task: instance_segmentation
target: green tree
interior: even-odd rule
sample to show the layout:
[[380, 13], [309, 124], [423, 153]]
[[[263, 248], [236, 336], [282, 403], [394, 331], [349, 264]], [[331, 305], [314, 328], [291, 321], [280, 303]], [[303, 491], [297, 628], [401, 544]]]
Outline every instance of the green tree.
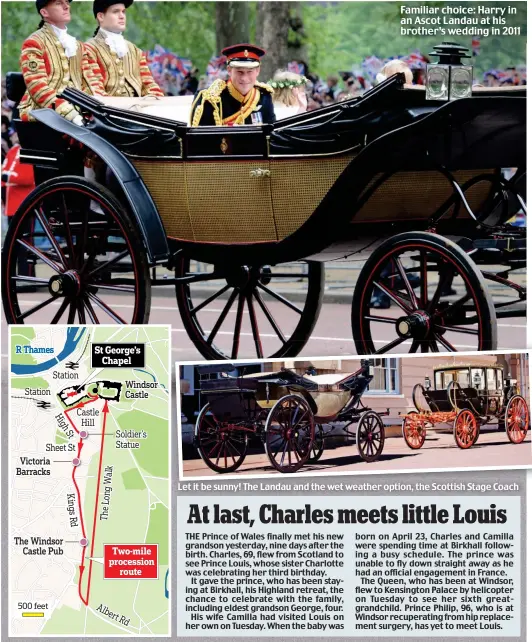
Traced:
[[[274, 67], [284, 63], [297, 52], [305, 55], [312, 71], [322, 76], [359, 65], [366, 56], [388, 57], [407, 54], [416, 49], [428, 53], [445, 38], [439, 37], [404, 36], [400, 34], [401, 7], [405, 2], [261, 2], [246, 2], [250, 40], [266, 47]], [[144, 49], [149, 50], [158, 44], [192, 60], [202, 73], [210, 57], [217, 51], [216, 2], [195, 1], [185, 2], [168, 2], [158, 0], [153, 2], [136, 2], [128, 11], [127, 37]], [[518, 13], [506, 16], [506, 26], [521, 27], [521, 35], [492, 35], [481, 39], [480, 55], [473, 60], [479, 73], [494, 67], [502, 68], [526, 63], [526, 2], [489, 2], [466, 2], [470, 5], [490, 7], [515, 7]], [[2, 32], [2, 73], [17, 69], [22, 41], [38, 26], [39, 18], [33, 2], [11, 0], [1, 2]], [[91, 2], [77, 2], [72, 5], [73, 17], [69, 31], [83, 41], [92, 35], [95, 25]], [[233, 15], [235, 33], [241, 33], [244, 7]], [[284, 22], [304, 24], [304, 30], [295, 36]], [[265, 18], [276, 28], [272, 34], [263, 28]], [[457, 38], [461, 44], [471, 47], [471, 37]], [[430, 6], [458, 5], [458, 2], [435, 2]], [[424, 2], [409, 2], [408, 6], [423, 6]], [[272, 14], [273, 4], [278, 9], [276, 21]]]

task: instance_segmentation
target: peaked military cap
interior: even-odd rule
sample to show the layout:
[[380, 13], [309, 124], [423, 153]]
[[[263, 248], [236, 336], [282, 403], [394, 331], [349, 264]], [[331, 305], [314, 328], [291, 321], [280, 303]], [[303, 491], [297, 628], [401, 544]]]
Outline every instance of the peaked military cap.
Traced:
[[266, 54], [266, 51], [260, 47], [250, 44], [237, 44], [224, 48], [221, 53], [226, 56], [228, 66], [244, 68], [254, 68], [260, 66], [260, 58]]

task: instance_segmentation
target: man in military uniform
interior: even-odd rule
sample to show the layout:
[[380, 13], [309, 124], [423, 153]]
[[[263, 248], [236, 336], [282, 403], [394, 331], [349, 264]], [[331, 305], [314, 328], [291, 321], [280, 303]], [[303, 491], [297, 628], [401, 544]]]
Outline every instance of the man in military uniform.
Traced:
[[229, 47], [222, 50], [222, 55], [226, 56], [229, 78], [227, 82], [220, 79], [215, 80], [210, 87], [199, 92], [195, 97], [192, 107], [191, 126], [210, 125], [221, 125], [232, 126], [237, 125], [271, 123], [275, 122], [275, 116], [272, 98], [273, 89], [264, 83], [257, 82], [260, 69], [260, 59], [266, 52], [259, 47], [249, 44], [242, 44]]
[[71, 21], [70, 0], [36, 0], [36, 7], [42, 19], [38, 29], [25, 40], [22, 46], [20, 63], [27, 90], [19, 105], [21, 120], [33, 120], [30, 114], [33, 109], [54, 108], [62, 116], [79, 125], [83, 125], [82, 117], [72, 104], [58, 96], [66, 87], [73, 87], [91, 94], [98, 93], [93, 75], [89, 73], [84, 76], [82, 72], [82, 44], [67, 32], [67, 24]]
[[133, 0], [126, 0], [120, 3], [113, 0], [95, 0], [93, 4], [93, 13], [99, 25], [93, 38], [86, 42], [83, 61], [84, 73], [90, 77], [94, 76], [99, 79], [101, 91], [110, 96], [120, 96], [139, 97], [147, 95], [161, 97], [165, 94], [154, 80], [147, 63], [145, 55], [139, 48], [124, 38], [123, 33], [126, 27], [126, 9], [132, 4]]

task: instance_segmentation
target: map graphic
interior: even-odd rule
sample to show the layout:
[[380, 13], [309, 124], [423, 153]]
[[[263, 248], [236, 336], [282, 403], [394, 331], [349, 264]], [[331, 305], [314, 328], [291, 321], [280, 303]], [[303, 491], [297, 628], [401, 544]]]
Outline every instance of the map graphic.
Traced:
[[169, 328], [165, 326], [33, 326], [10, 326], [9, 525], [9, 627], [11, 636], [75, 637], [80, 636], [166, 636], [170, 634], [169, 581], [170, 555], [170, 530]]

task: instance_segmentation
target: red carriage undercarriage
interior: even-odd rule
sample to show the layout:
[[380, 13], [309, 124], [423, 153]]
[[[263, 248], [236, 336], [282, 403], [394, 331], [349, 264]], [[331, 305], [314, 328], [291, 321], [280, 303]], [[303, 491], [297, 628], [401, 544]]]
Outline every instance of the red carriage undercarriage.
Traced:
[[480, 427], [495, 419], [498, 420], [499, 430], [505, 430], [509, 440], [515, 444], [523, 443], [529, 428], [530, 418], [528, 405], [524, 397], [517, 393], [516, 387], [510, 382], [503, 385], [503, 367], [495, 366], [456, 366], [436, 369], [434, 375], [435, 390], [431, 390], [418, 383], [413, 389], [413, 400], [416, 410], [408, 413], [404, 418], [402, 428], [403, 436], [408, 446], [413, 449], [419, 449], [424, 445], [428, 428], [433, 428], [440, 424], [452, 425], [455, 442], [462, 449], [468, 449], [476, 443], [480, 434]]

